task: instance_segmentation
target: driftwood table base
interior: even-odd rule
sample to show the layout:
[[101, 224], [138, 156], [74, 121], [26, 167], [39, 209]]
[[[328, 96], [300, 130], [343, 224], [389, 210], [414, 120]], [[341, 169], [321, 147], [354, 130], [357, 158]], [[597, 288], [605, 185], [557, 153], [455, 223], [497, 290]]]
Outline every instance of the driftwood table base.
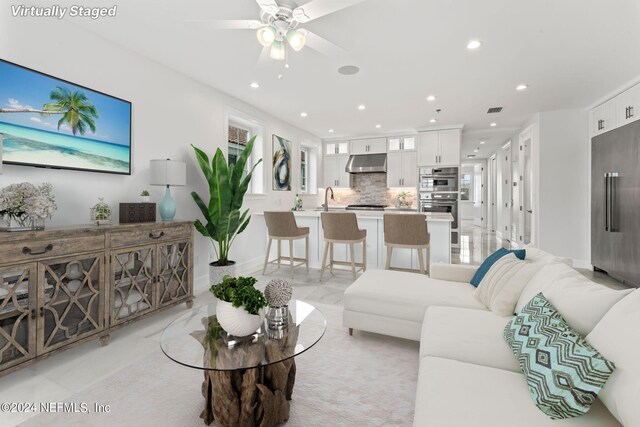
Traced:
[[267, 427], [274, 426], [287, 421], [289, 417], [290, 403], [295, 382], [296, 368], [295, 362], [292, 358], [285, 361], [263, 367], [243, 370], [227, 371], [205, 371], [202, 392], [205, 399], [205, 408], [200, 416], [206, 425], [210, 425], [214, 420], [217, 427], [247, 427], [252, 426]]

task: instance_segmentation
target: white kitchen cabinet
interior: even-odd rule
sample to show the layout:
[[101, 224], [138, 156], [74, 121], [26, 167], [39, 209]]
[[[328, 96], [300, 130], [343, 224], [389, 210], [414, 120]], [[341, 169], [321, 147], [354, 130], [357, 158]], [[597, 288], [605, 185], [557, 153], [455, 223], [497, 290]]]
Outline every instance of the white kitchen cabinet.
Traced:
[[597, 107], [590, 112], [590, 119], [591, 135], [595, 136], [614, 129], [616, 126], [616, 100], [615, 98]]
[[329, 186], [337, 188], [346, 188], [350, 187], [350, 175], [345, 171], [349, 156], [347, 155], [333, 155], [331, 156], [325, 156], [324, 161], [324, 180], [325, 186]]
[[354, 140], [350, 141], [350, 154], [356, 155], [363, 154], [380, 154], [386, 153], [387, 149], [387, 143], [386, 138], [373, 138], [371, 139]]
[[416, 136], [401, 136], [399, 137], [393, 137], [387, 138], [388, 149], [389, 153], [391, 151], [416, 150]]
[[334, 141], [325, 143], [325, 155], [327, 156], [340, 155], [349, 154], [349, 141]]
[[415, 151], [400, 151], [396, 152], [389, 152], [387, 155], [387, 187], [392, 188], [417, 188], [417, 175], [418, 171], [417, 166], [417, 155]]
[[427, 166], [456, 165], [460, 164], [461, 129], [449, 129], [451, 130], [432, 131], [424, 132], [419, 135], [418, 146], [418, 166]]
[[620, 127], [637, 120], [640, 118], [640, 85], [637, 85], [619, 95], [615, 98], [616, 120], [616, 127]]

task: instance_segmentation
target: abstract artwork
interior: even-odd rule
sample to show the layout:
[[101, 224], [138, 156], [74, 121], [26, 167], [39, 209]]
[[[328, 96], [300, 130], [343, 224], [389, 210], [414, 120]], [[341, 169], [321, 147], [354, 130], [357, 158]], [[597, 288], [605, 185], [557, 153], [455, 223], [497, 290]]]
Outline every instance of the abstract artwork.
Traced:
[[273, 134], [272, 149], [273, 156], [272, 171], [273, 191], [291, 191], [291, 174], [292, 166], [291, 164], [292, 142], [285, 139]]

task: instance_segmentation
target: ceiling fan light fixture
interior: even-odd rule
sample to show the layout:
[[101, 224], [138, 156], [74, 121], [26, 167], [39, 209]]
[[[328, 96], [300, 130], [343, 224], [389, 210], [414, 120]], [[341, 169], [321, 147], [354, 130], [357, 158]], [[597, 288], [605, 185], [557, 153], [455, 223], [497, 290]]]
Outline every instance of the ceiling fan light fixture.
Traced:
[[280, 40], [275, 40], [271, 45], [270, 54], [270, 58], [274, 59], [275, 60], [285, 60], [286, 56], [286, 50], [284, 42]]
[[293, 29], [289, 29], [286, 34], [286, 37], [290, 45], [296, 52], [301, 50], [305, 46], [306, 39], [305, 35], [300, 31]]
[[276, 39], [276, 30], [274, 27], [267, 25], [257, 30], [257, 39], [261, 45], [267, 47], [272, 45]]

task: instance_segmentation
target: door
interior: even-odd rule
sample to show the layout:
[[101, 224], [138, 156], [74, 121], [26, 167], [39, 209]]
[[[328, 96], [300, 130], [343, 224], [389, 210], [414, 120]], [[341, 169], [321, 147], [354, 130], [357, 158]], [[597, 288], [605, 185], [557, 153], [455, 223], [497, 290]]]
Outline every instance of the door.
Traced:
[[460, 152], [461, 132], [458, 128], [453, 130], [445, 130], [439, 132], [440, 148], [440, 165], [460, 165]]
[[532, 153], [532, 135], [530, 130], [521, 135], [519, 158], [519, 163], [521, 172], [520, 201], [520, 209], [519, 216], [520, 227], [522, 231], [519, 237], [522, 244], [527, 245], [532, 243], [533, 211], [533, 182], [532, 161], [531, 157]]
[[520, 174], [518, 160], [519, 160], [518, 151], [518, 145], [515, 145], [516, 149], [514, 153], [513, 146], [511, 146], [512, 150], [511, 165], [511, 235], [510, 240], [512, 243], [516, 243], [522, 240], [520, 237], [521, 229], [519, 212], [520, 214]]
[[[339, 186], [341, 158], [347, 156], [334, 156], [330, 157], [326, 157], [324, 164], [325, 186], [337, 187]], [[346, 161], [343, 166], [346, 167]]]
[[500, 189], [502, 202], [500, 206], [501, 213], [500, 230], [503, 239], [509, 240], [511, 236], [511, 206], [512, 202], [511, 189], [511, 144], [510, 142], [504, 146], [501, 152], [501, 161], [502, 165], [501, 170], [501, 176]]
[[349, 155], [341, 155], [337, 157], [337, 182], [336, 187], [349, 188], [350, 186], [350, 174], [346, 171], [346, 167], [349, 159]]
[[156, 244], [134, 248], [112, 251], [110, 267], [111, 292], [110, 313], [111, 325], [124, 322], [154, 310], [155, 292], [156, 287], [155, 280], [157, 268], [156, 251]]
[[407, 151], [402, 153], [401, 159], [402, 163], [402, 187], [415, 188], [417, 187], [418, 172], [417, 163], [417, 153], [414, 151]]
[[489, 160], [489, 183], [488, 187], [489, 195], [488, 199], [490, 204], [489, 209], [489, 226], [491, 231], [495, 232], [497, 228], [497, 192], [498, 188], [497, 175], [497, 156], [493, 155]]
[[433, 166], [438, 165], [439, 155], [439, 132], [435, 131], [430, 132], [424, 132], [419, 135], [418, 156], [418, 162], [419, 166]]
[[484, 222], [483, 211], [484, 196], [483, 192], [484, 188], [483, 183], [483, 166], [480, 164], [474, 164], [474, 188], [473, 195], [474, 193], [473, 208], [473, 222], [474, 226], [482, 227]]
[[403, 159], [402, 161], [403, 154], [400, 152], [393, 152], [387, 154], [387, 187], [390, 188], [401, 187], [403, 175], [402, 171], [403, 165]]
[[31, 263], [12, 267], [0, 268], [0, 371], [33, 358], [36, 354], [36, 335], [37, 295], [37, 268], [35, 263]]
[[38, 283], [43, 284], [38, 291], [38, 331], [37, 342], [38, 354], [42, 354], [92, 335], [105, 329], [104, 253], [93, 254], [43, 261], [39, 263]]
[[158, 267], [157, 296], [156, 307], [162, 307], [183, 299], [191, 294], [191, 289], [192, 285], [190, 276], [191, 246], [188, 241], [158, 245]]

